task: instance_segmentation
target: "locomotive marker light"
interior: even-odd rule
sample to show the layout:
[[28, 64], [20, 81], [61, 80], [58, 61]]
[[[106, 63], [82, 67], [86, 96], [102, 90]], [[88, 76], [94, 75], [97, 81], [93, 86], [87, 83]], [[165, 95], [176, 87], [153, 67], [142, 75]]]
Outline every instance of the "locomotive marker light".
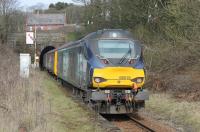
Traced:
[[109, 94], [110, 92], [110, 90], [105, 90], [105, 93]]
[[125, 93], [131, 93], [131, 90], [125, 90]]

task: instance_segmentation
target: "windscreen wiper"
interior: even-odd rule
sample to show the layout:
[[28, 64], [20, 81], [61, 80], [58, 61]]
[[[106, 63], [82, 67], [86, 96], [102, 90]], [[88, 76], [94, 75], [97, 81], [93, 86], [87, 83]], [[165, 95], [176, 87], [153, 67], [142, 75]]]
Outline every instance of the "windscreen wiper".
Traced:
[[107, 58], [103, 56], [97, 55], [96, 55], [98, 58], [102, 60], [103, 59], [107, 60], [108, 62], [112, 64], [112, 62]]
[[128, 50], [126, 54], [125, 52], [125, 55], [120, 59], [119, 64], [121, 64], [126, 60], [128, 55], [131, 54], [131, 49], [129, 44], [129, 50]]

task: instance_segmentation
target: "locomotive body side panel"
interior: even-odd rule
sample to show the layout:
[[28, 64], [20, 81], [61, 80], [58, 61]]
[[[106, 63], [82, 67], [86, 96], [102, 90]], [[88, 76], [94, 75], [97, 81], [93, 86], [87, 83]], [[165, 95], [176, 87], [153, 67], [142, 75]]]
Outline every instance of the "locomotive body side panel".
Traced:
[[74, 86], [78, 88], [85, 89], [86, 89], [86, 79], [88, 75], [86, 75], [87, 67], [87, 61], [83, 53], [83, 45], [79, 44], [78, 46], [67, 48], [68, 47], [64, 48], [58, 50], [58, 63], [57, 61], [58, 67], [58, 77]]
[[58, 76], [57, 74], [58, 78], [62, 79], [63, 77], [62, 72], [63, 74], [63, 51], [59, 51], [58, 49], [58, 67], [57, 65], [58, 69], [58, 72], [57, 70]]

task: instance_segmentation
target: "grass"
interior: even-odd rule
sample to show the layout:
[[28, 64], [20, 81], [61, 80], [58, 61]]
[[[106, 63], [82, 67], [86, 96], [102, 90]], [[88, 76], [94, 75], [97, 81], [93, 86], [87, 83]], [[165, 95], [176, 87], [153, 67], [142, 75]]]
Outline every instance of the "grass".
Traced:
[[36, 132], [67, 132], [65, 131], [74, 132], [95, 132], [103, 131], [91, 116], [92, 116], [89, 112], [80, 106], [69, 97], [67, 97], [59, 87], [57, 82], [49, 77], [46, 73], [31, 69], [29, 78], [21, 78], [19, 75], [19, 59], [18, 55], [10, 50], [7, 46], [0, 45], [0, 57], [1, 61], [0, 66], [0, 72], [1, 76], [0, 77], [0, 132]]
[[86, 109], [82, 107], [77, 103], [69, 96], [65, 94], [56, 81], [51, 78], [46, 73], [35, 70], [31, 70], [30, 78], [23, 80], [18, 80], [17, 86], [14, 90], [13, 95], [9, 96], [8, 101], [5, 101], [6, 106], [9, 109], [4, 111], [0, 108], [1, 113], [0, 114], [0, 131], [5, 132], [17, 131], [22, 128], [25, 128], [25, 130], [33, 132], [76, 132], [100, 132], [104, 130], [100, 127], [98, 121], [96, 121], [92, 114]]
[[98, 127], [97, 123], [95, 123], [94, 119], [92, 119], [91, 115], [88, 111], [84, 109], [71, 99], [71, 97], [66, 97], [65, 93], [60, 89], [56, 82], [48, 77], [45, 77], [45, 79], [43, 82], [43, 88], [44, 86], [46, 92], [45, 95], [47, 101], [50, 101], [51, 107], [51, 113], [48, 118], [51, 120], [51, 124], [53, 124], [57, 130], [57, 131], [62, 132], [68, 131], [81, 132], [85, 132], [104, 131], [99, 127]]
[[171, 97], [170, 95], [166, 94], [152, 94], [149, 101], [146, 102], [146, 111], [149, 112], [153, 113], [155, 115], [160, 115], [158, 116], [163, 118], [161, 119], [168, 120], [177, 124], [181, 124], [184, 130], [187, 131], [199, 131], [200, 129], [200, 112], [199, 114], [200, 108], [200, 102], [193, 102], [179, 101]]

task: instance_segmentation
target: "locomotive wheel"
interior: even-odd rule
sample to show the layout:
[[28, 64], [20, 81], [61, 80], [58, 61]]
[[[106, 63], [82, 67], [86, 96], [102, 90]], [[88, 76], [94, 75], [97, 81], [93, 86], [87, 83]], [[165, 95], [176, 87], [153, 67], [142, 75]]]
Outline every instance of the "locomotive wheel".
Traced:
[[106, 103], [106, 112], [109, 113], [110, 113], [110, 104], [111, 104], [108, 100]]

